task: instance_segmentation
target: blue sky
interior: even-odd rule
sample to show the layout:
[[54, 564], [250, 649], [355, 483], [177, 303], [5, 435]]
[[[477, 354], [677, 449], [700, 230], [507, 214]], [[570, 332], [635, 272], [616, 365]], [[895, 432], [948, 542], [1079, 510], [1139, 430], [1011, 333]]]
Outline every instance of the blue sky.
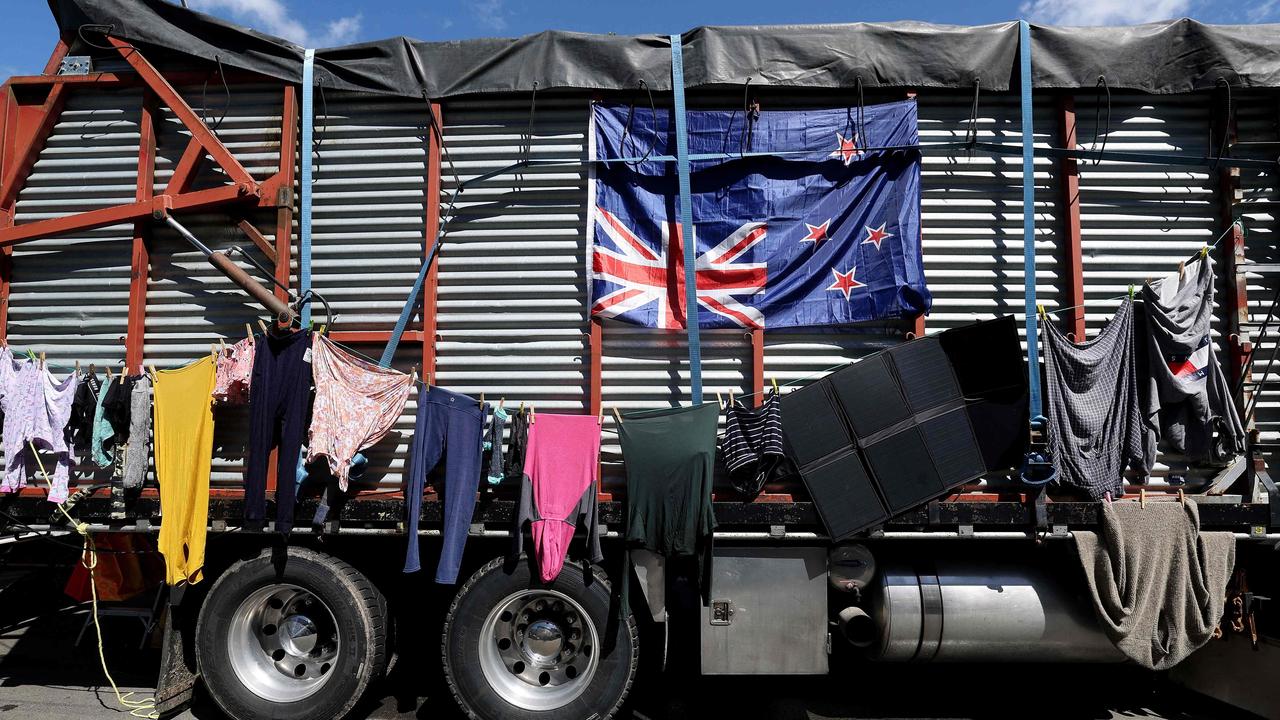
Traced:
[[[1039, 22], [1075, 25], [1125, 24], [1185, 16], [1216, 23], [1280, 22], [1280, 0], [979, 0], [970, 4], [948, 0], [908, 0], [891, 3], [811, 3], [807, 5], [771, 0], [645, 0], [639, 3], [609, 0], [190, 0], [190, 6], [307, 45], [322, 47], [398, 35], [430, 40], [519, 35], [550, 29], [626, 34], [679, 32], [703, 24], [767, 24], [873, 21], [911, 19], [960, 24], [980, 24], [1024, 17]], [[56, 29], [44, 0], [6, 0], [3, 42], [0, 46], [0, 77], [39, 73], [56, 41]]]

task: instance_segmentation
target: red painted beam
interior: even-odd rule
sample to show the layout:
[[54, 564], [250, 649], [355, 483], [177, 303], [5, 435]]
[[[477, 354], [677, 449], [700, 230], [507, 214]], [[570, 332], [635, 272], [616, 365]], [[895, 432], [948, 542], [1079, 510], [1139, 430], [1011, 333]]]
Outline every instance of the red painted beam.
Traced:
[[[1084, 295], [1081, 217], [1078, 161], [1074, 158], [1059, 159], [1060, 193], [1059, 203], [1063, 220], [1061, 244], [1063, 249], [1063, 264], [1066, 281], [1064, 302], [1066, 307], [1071, 308], [1062, 319], [1066, 324], [1064, 329], [1075, 343], [1084, 342], [1086, 337]], [[1059, 147], [1074, 149], [1077, 144], [1077, 123], [1074, 96], [1070, 94], [1058, 95], [1056, 103]]]
[[237, 224], [239, 228], [254, 244], [264, 255], [268, 261], [274, 265], [277, 263], [277, 257], [276, 250], [263, 234], [247, 219], [241, 219]]
[[257, 185], [248, 172], [158, 70], [148, 62], [136, 48], [123, 40], [107, 35], [106, 40], [117, 49], [122, 57], [135, 70], [145, 83], [178, 118], [232, 181], [249, 189], [256, 195]]
[[62, 86], [54, 86], [41, 106], [23, 106], [15, 95], [11, 100], [18, 107], [13, 142], [9, 147], [14, 153], [0, 189], [0, 210], [11, 216], [19, 192], [36, 160], [41, 149], [56, 123], [65, 102], [66, 94]]
[[193, 138], [188, 144], [174, 169], [169, 181], [164, 191], [165, 195], [173, 195], [185, 192], [189, 189], [194, 179], [200, 163], [204, 156], [204, 147]]
[[[0, 151], [0, 177], [7, 176], [12, 153], [10, 147], [16, 125], [16, 109], [11, 89], [7, 84], [0, 88]], [[7, 341], [7, 323], [12, 266], [12, 248], [0, 248], [0, 342]], [[12, 225], [12, 216], [5, 212], [0, 212], [0, 229]]]
[[[275, 279], [287, 287], [291, 286], [291, 258], [294, 212], [294, 186], [297, 163], [297, 150], [299, 127], [299, 119], [296, 89], [291, 84], [283, 87], [283, 100], [278, 168], [280, 183], [273, 196], [262, 199], [274, 201], [277, 208], [275, 247], [276, 254]], [[286, 291], [276, 286], [275, 293], [280, 299], [287, 300]]]
[[[134, 221], [134, 232], [132, 243], [129, 306], [126, 341], [126, 367], [132, 373], [141, 374], [143, 362], [147, 292], [149, 277], [149, 249], [146, 242], [147, 219], [139, 219]], [[144, 97], [139, 125], [140, 141], [135, 199], [137, 203], [150, 205], [153, 199], [156, 150], [156, 129], [155, 125], [156, 105], [154, 96], [149, 93]]]
[[[435, 378], [437, 355], [436, 349], [437, 335], [437, 313], [439, 253], [429, 269], [422, 294], [422, 377], [428, 382]], [[441, 164], [440, 144], [444, 138], [431, 137], [428, 144], [426, 188], [426, 221], [424, 231], [424, 259], [440, 228]], [[435, 117], [436, 127], [443, 128], [442, 110], [439, 103], [431, 103], [430, 111]]]
[[[14, 76], [8, 79], [9, 84], [17, 86], [51, 86], [60, 84], [71, 85], [94, 85], [102, 87], [134, 87], [147, 84], [142, 77], [133, 73], [94, 72], [84, 75], [30, 75]], [[195, 71], [162, 72], [165, 79], [174, 85], [194, 85], [201, 84], [208, 80], [208, 73]], [[228, 84], [279, 83], [280, 79], [248, 72], [228, 72], [226, 76]]]
[[204, 210], [248, 199], [238, 186], [222, 186], [173, 196], [159, 196], [152, 200], [109, 207], [0, 229], [0, 246], [9, 246], [30, 240], [53, 235], [89, 230], [151, 217], [154, 209], [161, 206], [161, 200], [173, 211], [187, 211]]
[[69, 45], [60, 37], [43, 71], [43, 75], [48, 76], [57, 76], [62, 61], [69, 51]]

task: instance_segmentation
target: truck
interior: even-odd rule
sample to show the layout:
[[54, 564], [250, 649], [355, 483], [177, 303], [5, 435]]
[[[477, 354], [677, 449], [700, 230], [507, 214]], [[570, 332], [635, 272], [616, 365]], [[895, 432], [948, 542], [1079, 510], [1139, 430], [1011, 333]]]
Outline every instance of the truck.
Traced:
[[[303, 485], [292, 534], [244, 528], [245, 409], [218, 407], [208, 501], [208, 543], [202, 581], [169, 589], [157, 709], [177, 711], [199, 685], [230, 718], [344, 718], [395, 661], [439, 653], [441, 679], [468, 718], [614, 718], [632, 691], [640, 660], [682, 647], [703, 675], [822, 675], [837, 655], [860, 663], [1119, 662], [1085, 598], [1072, 534], [1098, 527], [1101, 504], [1021, 482], [1018, 467], [956, 487], [850, 539], [832, 539], [806, 486], [794, 477], [744, 503], [720, 477], [712, 494], [717, 525], [711, 601], [688, 603], [680, 635], [643, 616], [616, 613], [627, 487], [613, 413], [798, 388], [876, 352], [982, 319], [1014, 314], [1023, 330], [1037, 303], [1078, 343], [1098, 332], [1129, 289], [1209, 247], [1218, 277], [1213, 339], [1249, 432], [1248, 452], [1224, 466], [1190, 467], [1164, 456], [1149, 478], [1130, 477], [1123, 503], [1196, 502], [1202, 529], [1232, 532], [1238, 540], [1237, 577], [1224, 626], [1254, 628], [1252, 640], [1232, 642], [1194, 682], [1199, 690], [1266, 715], [1244, 688], [1275, 664], [1277, 628], [1261, 600], [1275, 591], [1280, 509], [1267, 468], [1277, 443], [1276, 378], [1275, 148], [1280, 144], [1275, 26], [1208, 26], [1186, 19], [1134, 28], [1060, 28], [1016, 22], [974, 27], [906, 23], [700, 28], [668, 37], [547, 32], [518, 39], [425, 43], [404, 38], [315, 51], [158, 0], [60, 0], [50, 3], [61, 32], [43, 74], [8, 78], [0, 118], [0, 338], [58, 371], [173, 369], [270, 324], [308, 320], [334, 340], [436, 385], [493, 403], [602, 418], [604, 441], [597, 494], [605, 563], [572, 562], [549, 584], [511, 552], [519, 484], [480, 490], [457, 587], [401, 574], [413, 401], [345, 495]], [[849, 328], [703, 330], [695, 362], [686, 332], [640, 328], [591, 316], [586, 287], [592, 102], [716, 109], [850, 108], [913, 98], [918, 108], [922, 163], [921, 238], [931, 313]], [[86, 464], [60, 514], [39, 483], [0, 499], [0, 528], [19, 541], [41, 533], [154, 534], [166, 520], [153, 475], [133, 494]], [[439, 547], [443, 506], [437, 477], [423, 500], [419, 531], [428, 568]], [[406, 646], [407, 626], [439, 630], [441, 647]], [[280, 483], [271, 462], [267, 510]]]

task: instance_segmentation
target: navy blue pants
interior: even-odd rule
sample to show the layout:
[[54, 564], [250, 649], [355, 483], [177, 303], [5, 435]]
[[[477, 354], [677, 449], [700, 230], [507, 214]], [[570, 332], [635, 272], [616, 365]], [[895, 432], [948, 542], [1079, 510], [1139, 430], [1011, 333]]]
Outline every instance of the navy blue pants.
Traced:
[[414, 572], [420, 569], [418, 530], [425, 476], [435, 468], [443, 457], [445, 464], [443, 546], [435, 578], [436, 583], [451, 584], [456, 582], [474, 510], [481, 469], [483, 412], [478, 402], [470, 397], [436, 387], [419, 394], [407, 485], [408, 543], [404, 572]]
[[250, 431], [248, 456], [246, 460], [245, 521], [248, 528], [261, 528], [265, 513], [265, 496], [270, 450], [277, 447], [276, 529], [283, 534], [292, 530], [296, 493], [296, 466], [306, 431], [312, 374], [310, 359], [311, 336], [309, 331], [298, 331], [282, 337], [264, 336], [257, 339], [250, 385]]

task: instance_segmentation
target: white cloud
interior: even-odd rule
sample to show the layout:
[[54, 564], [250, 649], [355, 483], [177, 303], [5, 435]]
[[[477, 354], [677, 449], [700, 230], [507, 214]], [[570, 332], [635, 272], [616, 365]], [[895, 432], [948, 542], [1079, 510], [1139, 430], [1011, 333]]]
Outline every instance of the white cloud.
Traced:
[[1280, 0], [1265, 0], [1265, 1], [1245, 9], [1245, 13], [1250, 23], [1259, 23], [1273, 21], [1277, 18], [1277, 6]]
[[472, 0], [471, 7], [478, 23], [494, 31], [504, 31], [507, 27], [507, 11], [503, 0]]
[[1030, 0], [1019, 7], [1020, 14], [1029, 19], [1050, 24], [1074, 26], [1089, 26], [1135, 24], [1184, 16], [1193, 6], [1193, 0], [1149, 0], [1142, 2], [1131, 0]]
[[362, 16], [357, 14], [328, 21], [322, 30], [315, 32], [293, 15], [285, 0], [189, 0], [190, 8], [216, 14], [223, 10], [233, 21], [242, 22], [261, 31], [278, 36], [307, 47], [326, 47], [344, 44], [354, 41], [361, 31]]

